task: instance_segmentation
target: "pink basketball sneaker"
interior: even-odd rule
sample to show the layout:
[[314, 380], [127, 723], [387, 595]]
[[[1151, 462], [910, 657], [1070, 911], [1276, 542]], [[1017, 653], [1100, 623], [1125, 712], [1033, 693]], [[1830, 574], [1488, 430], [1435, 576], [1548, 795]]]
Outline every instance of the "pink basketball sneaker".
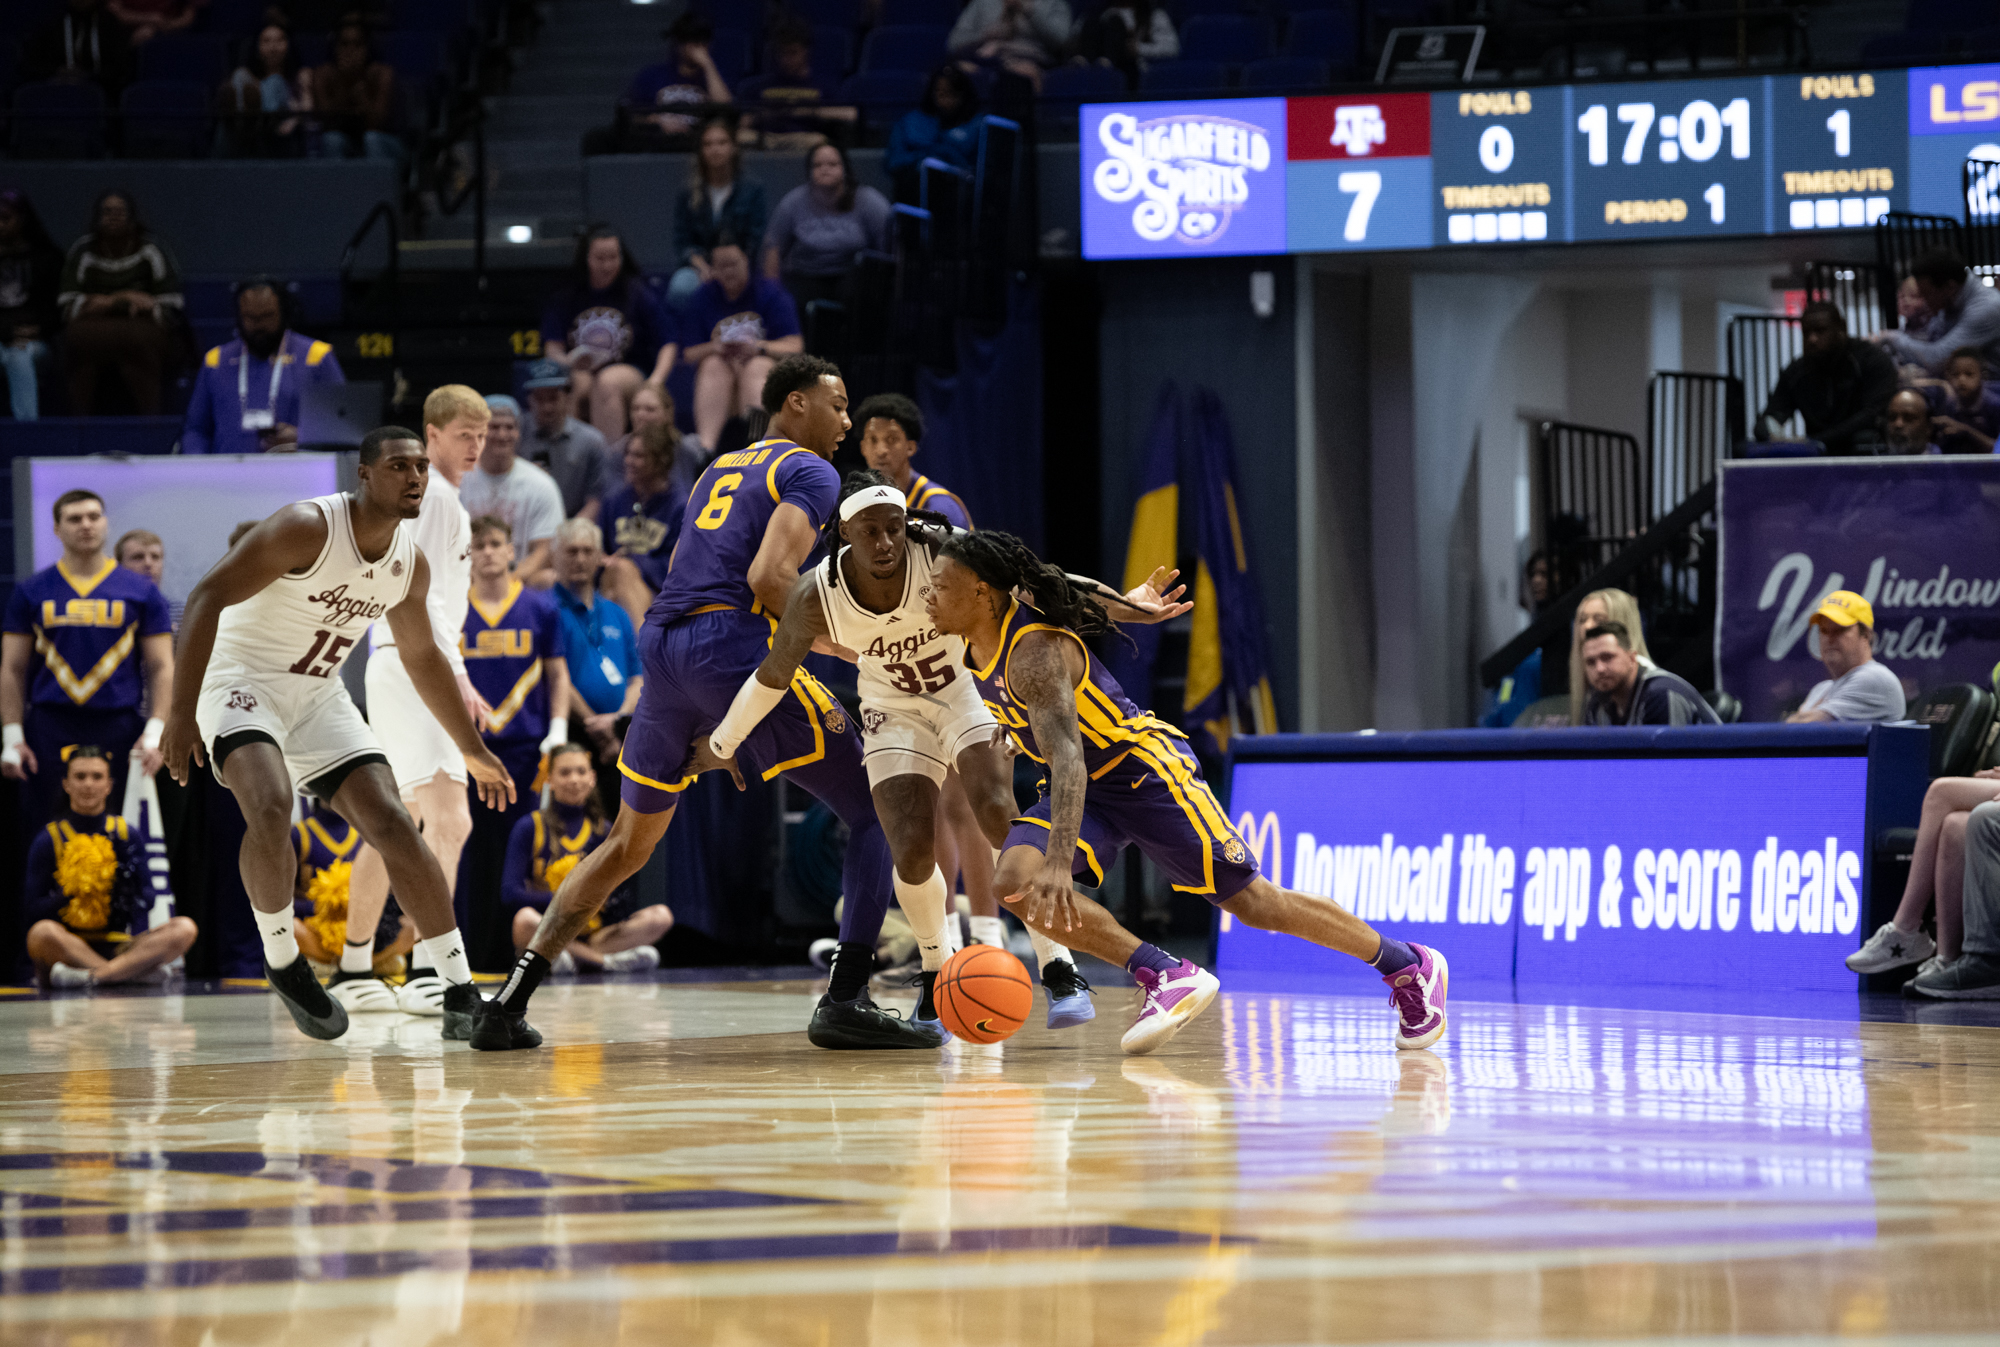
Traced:
[[1211, 973], [1183, 958], [1176, 969], [1162, 974], [1146, 967], [1135, 970], [1134, 976], [1145, 997], [1139, 1015], [1121, 1038], [1123, 1050], [1129, 1055], [1144, 1055], [1162, 1046], [1206, 1008], [1219, 991], [1219, 981]]
[[1448, 964], [1442, 953], [1411, 942], [1409, 947], [1418, 957], [1418, 962], [1382, 979], [1390, 987], [1398, 1018], [1395, 1040], [1399, 1049], [1411, 1050], [1428, 1048], [1444, 1035], [1446, 1028], [1445, 1002], [1448, 990]]

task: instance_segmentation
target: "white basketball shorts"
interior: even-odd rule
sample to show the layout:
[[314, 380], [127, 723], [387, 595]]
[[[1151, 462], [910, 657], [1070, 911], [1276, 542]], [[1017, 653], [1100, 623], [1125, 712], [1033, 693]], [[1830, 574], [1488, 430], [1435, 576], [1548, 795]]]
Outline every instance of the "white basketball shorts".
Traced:
[[227, 762], [216, 763], [216, 742], [251, 731], [277, 745], [295, 788], [311, 787], [327, 799], [352, 767], [364, 761], [386, 759], [379, 742], [338, 677], [323, 678], [285, 673], [253, 672], [227, 665], [211, 665], [204, 678], [196, 709], [197, 726], [218, 779], [227, 785]]
[[865, 767], [871, 788], [896, 776], [915, 774], [941, 784], [948, 769], [955, 768], [959, 754], [972, 744], [991, 741], [998, 725], [970, 678], [960, 678], [941, 697], [897, 695], [881, 699], [864, 694], [860, 713]]
[[460, 786], [468, 781], [463, 755], [420, 697], [393, 645], [372, 650], [363, 676], [370, 720], [387, 754], [402, 798], [411, 799], [417, 786], [429, 783], [441, 769]]

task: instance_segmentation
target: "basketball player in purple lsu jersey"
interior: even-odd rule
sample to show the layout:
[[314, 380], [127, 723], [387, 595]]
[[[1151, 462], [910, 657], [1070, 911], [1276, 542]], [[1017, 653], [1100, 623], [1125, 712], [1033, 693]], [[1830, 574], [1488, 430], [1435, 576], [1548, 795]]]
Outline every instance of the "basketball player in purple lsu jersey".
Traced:
[[[667, 829], [679, 796], [701, 771], [717, 765], [706, 742], [744, 682], [768, 655], [772, 632], [837, 500], [841, 480], [829, 461], [849, 427], [846, 389], [836, 366], [812, 355], [796, 354], [775, 364], [763, 386], [770, 437], [713, 461], [694, 485], [668, 576], [638, 635], [645, 680], [619, 763], [622, 806], [609, 838], [566, 877], [497, 1000], [483, 1004], [470, 1041], [475, 1050], [537, 1047], [542, 1036], [524, 1020], [528, 999], [560, 955], [619, 884], [638, 871]], [[877, 930], [891, 892], [891, 858], [869, 791], [860, 736], [838, 701], [810, 675], [799, 669], [782, 700], [740, 744], [735, 762], [769, 780], [785, 774], [827, 804], [851, 830], [843, 870], [843, 942]], [[807, 1031], [811, 1042], [827, 1048], [936, 1048], [939, 1036], [877, 1009], [864, 989], [847, 1002], [822, 997]]]

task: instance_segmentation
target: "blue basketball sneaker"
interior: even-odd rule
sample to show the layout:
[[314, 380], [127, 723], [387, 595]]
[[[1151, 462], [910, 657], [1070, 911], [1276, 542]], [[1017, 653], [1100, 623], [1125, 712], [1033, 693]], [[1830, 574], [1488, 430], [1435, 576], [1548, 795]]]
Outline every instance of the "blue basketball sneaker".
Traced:
[[912, 1016], [912, 1023], [922, 1029], [935, 1033], [940, 1036], [941, 1042], [950, 1042], [954, 1037], [942, 1023], [935, 1001], [935, 987], [938, 971], [920, 971], [918, 975], [919, 1000]]
[[1069, 960], [1054, 959], [1042, 969], [1041, 978], [1048, 1000], [1047, 1027], [1051, 1030], [1072, 1028], [1094, 1020], [1094, 1008], [1091, 1001], [1092, 988]]

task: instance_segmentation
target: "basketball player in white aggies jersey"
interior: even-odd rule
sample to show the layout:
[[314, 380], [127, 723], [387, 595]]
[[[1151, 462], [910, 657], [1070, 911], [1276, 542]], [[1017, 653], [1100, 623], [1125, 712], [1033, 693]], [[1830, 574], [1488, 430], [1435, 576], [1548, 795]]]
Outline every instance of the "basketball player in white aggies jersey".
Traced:
[[404, 521], [418, 517], [430, 470], [423, 444], [407, 429], [384, 426], [362, 440], [358, 490], [287, 505], [246, 534], [190, 593], [179, 637], [184, 682], [176, 689], [160, 746], [168, 769], [185, 784], [189, 758], [212, 763], [217, 779], [234, 794], [247, 824], [239, 864], [264, 946], [269, 981], [303, 1033], [326, 1040], [346, 1032], [347, 1012], [326, 993], [299, 952], [291, 917], [296, 865], [289, 828], [296, 782], [329, 803], [381, 853], [400, 900], [445, 980], [443, 1037], [466, 1039], [478, 1003], [444, 876], [400, 801], [387, 760], [337, 674], [373, 620], [386, 615], [414, 686], [463, 754], [486, 804], [499, 809], [513, 796], [512, 777], [482, 741], [432, 635], [428, 612], [429, 568]]
[[[434, 641], [452, 670], [463, 705], [482, 730], [491, 710], [467, 677], [460, 648], [470, 589], [470, 518], [459, 499], [457, 486], [481, 454], [491, 413], [482, 396], [465, 385], [445, 385], [433, 391], [424, 403], [423, 428], [431, 474], [413, 536], [429, 567], [431, 585], [426, 604]], [[419, 824], [424, 841], [438, 861], [449, 890], [454, 889], [462, 849], [472, 829], [465, 760], [447, 731], [426, 707], [403, 662], [393, 632], [379, 619], [369, 629], [370, 652], [364, 676], [368, 717], [388, 759], [403, 805]], [[445, 988], [421, 944], [412, 950], [410, 977], [394, 991], [373, 972], [374, 937], [392, 883], [379, 852], [364, 844], [355, 858], [350, 884], [346, 944], [328, 992], [351, 1013], [379, 1011], [441, 1016]]]
[[[947, 914], [947, 885], [934, 860], [934, 816], [947, 767], [956, 767], [981, 828], [998, 847], [1019, 811], [1012, 790], [1011, 756], [974, 679], [963, 676], [964, 640], [940, 633], [929, 620], [926, 604], [936, 544], [951, 532], [935, 515], [910, 531], [904, 494], [873, 471], [848, 474], [833, 518], [828, 560], [801, 575], [764, 663], [744, 682], [708, 748], [743, 786], [732, 759], [741, 742], [783, 697], [802, 658], [819, 642], [828, 641], [858, 665], [865, 769], [895, 864], [894, 893], [917, 939], [922, 966], [916, 1022], [943, 1034], [932, 999], [936, 975], [955, 944]], [[1071, 1028], [1095, 1017], [1069, 950], [1033, 927], [1029, 928], [1049, 1002], [1049, 1028]], [[1134, 622], [1162, 622], [1188, 609], [1149, 585], [1118, 601]], [[835, 960], [854, 956], [844, 945]]]

